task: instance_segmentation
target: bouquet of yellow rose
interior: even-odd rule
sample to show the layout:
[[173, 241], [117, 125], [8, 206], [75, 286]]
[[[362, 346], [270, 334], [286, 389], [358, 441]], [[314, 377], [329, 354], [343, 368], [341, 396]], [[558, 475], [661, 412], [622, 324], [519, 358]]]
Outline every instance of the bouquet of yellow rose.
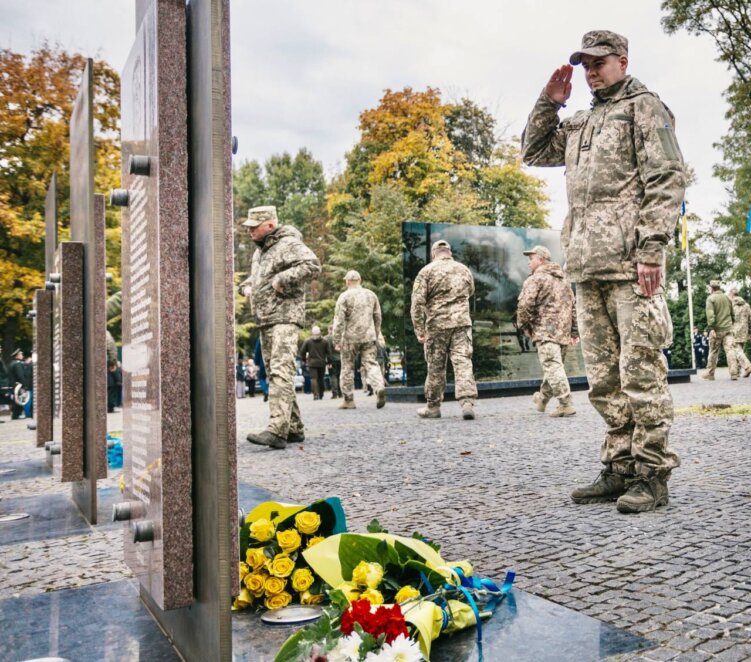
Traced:
[[242, 609], [252, 606], [257, 608], [278, 609], [286, 606], [295, 601], [305, 604], [320, 604], [325, 598], [323, 581], [311, 568], [301, 553], [332, 535], [346, 531], [346, 521], [340, 501], [336, 496], [306, 506], [282, 504], [274, 502], [263, 502], [246, 516], [240, 531], [240, 558], [239, 577], [241, 585], [240, 592], [233, 604], [233, 608]]

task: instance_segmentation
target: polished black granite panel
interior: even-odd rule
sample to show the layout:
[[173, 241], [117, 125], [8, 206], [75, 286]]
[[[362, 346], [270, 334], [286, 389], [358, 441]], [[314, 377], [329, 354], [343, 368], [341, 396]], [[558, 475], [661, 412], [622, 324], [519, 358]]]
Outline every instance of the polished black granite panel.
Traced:
[[135, 580], [126, 580], [18, 598], [12, 598], [0, 601], [0, 659], [12, 662], [47, 657], [60, 657], [72, 660], [120, 660], [158, 662], [176, 662], [180, 659], [156, 623], [140, 601]]
[[267, 501], [288, 502], [289, 500], [278, 496], [263, 488], [257, 487], [241, 481], [238, 485], [238, 502], [239, 508], [243, 510], [246, 514], [262, 502]]
[[5, 482], [23, 480], [40, 477], [51, 476], [51, 472], [47, 465], [46, 460], [42, 459], [20, 462], [4, 463], [0, 464], [0, 483]]
[[5, 499], [0, 503], [0, 515], [23, 512], [31, 515], [26, 519], [0, 524], [0, 545], [4, 545], [30, 541], [61, 537], [91, 532], [91, 528], [67, 494], [56, 494], [31, 497], [21, 497]]
[[[620, 655], [653, 647], [652, 642], [592, 618], [514, 588], [492, 617], [484, 622], [482, 652], [484, 661], [511, 660], [515, 662], [584, 662], [601, 660], [614, 655]], [[271, 662], [282, 643], [296, 630], [297, 626], [271, 626], [261, 623], [259, 615], [249, 611], [233, 612], [233, 652], [235, 661], [260, 662]], [[431, 662], [480, 662], [476, 630], [470, 629], [434, 643], [431, 654]]]

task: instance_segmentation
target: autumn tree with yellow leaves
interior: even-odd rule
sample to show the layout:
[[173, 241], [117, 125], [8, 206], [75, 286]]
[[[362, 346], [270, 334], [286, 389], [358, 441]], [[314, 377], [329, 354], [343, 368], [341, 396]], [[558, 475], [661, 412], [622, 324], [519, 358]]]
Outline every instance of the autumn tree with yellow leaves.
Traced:
[[[69, 232], [69, 122], [86, 60], [83, 55], [68, 53], [58, 47], [45, 45], [26, 56], [7, 49], [0, 50], [0, 340], [5, 358], [18, 344], [30, 347], [32, 327], [24, 315], [33, 303], [33, 291], [44, 285], [44, 206], [47, 189], [53, 172], [58, 174], [59, 236], [66, 239]], [[96, 191], [103, 192], [120, 184], [119, 122], [119, 75], [104, 62], [94, 61], [94, 87]], [[107, 210], [107, 268], [116, 277], [111, 287], [119, 289], [120, 234], [118, 213]]]

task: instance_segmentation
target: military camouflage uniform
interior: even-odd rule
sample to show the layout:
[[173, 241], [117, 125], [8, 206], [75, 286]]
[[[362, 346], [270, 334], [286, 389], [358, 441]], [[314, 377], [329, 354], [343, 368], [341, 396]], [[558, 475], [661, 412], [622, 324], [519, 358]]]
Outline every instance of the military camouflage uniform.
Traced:
[[352, 400], [354, 392], [354, 375], [355, 357], [359, 352], [361, 359], [361, 364], [365, 372], [367, 381], [376, 393], [384, 389], [383, 376], [377, 361], [377, 341], [381, 334], [382, 319], [380, 306], [377, 296], [371, 290], [359, 286], [346, 289], [339, 297], [336, 304], [332, 333], [335, 345], [339, 346], [341, 351], [341, 368], [340, 379], [341, 390], [346, 400]]
[[746, 356], [744, 350], [744, 344], [748, 341], [751, 330], [751, 306], [743, 299], [737, 295], [733, 295], [731, 299], [733, 306], [734, 321], [733, 334], [736, 345], [735, 350], [736, 360], [745, 377], [751, 375], [751, 362]]
[[609, 426], [600, 459], [612, 472], [664, 478], [679, 464], [679, 457], [668, 448], [668, 434], [673, 418], [672, 400], [667, 385], [667, 366], [660, 350], [672, 343], [672, 323], [662, 291], [647, 299], [637, 284], [637, 264], [664, 266], [664, 247], [673, 235], [685, 189], [684, 163], [673, 132], [673, 116], [667, 107], [639, 81], [629, 76], [610, 87], [594, 91], [591, 109], [560, 122], [557, 114], [561, 107], [543, 92], [530, 115], [523, 139], [523, 161], [530, 166], [565, 166], [569, 208], [561, 236], [566, 262], [566, 273], [577, 286], [577, 315], [592, 403]]
[[724, 349], [730, 373], [732, 379], [738, 379], [739, 370], [736, 343], [733, 332], [734, 323], [733, 316], [733, 305], [728, 296], [720, 291], [715, 291], [707, 297], [706, 306], [707, 328], [716, 332], [713, 338], [710, 334], [709, 343], [709, 354], [707, 362], [707, 376], [714, 376], [719, 356], [720, 346]]
[[[320, 262], [315, 255], [303, 242], [299, 231], [290, 226], [280, 226], [266, 237], [253, 255], [250, 276], [239, 286], [242, 288], [249, 285], [251, 289], [250, 298], [253, 315], [261, 330], [261, 348], [269, 385], [268, 398], [270, 410], [269, 431], [282, 438], [286, 438], [289, 432], [302, 433], [304, 428], [295, 396], [294, 381], [299, 330], [304, 324], [305, 309], [304, 286], [321, 272]], [[278, 293], [273, 287], [274, 282], [284, 287], [284, 293]]]
[[462, 402], [474, 403], [477, 394], [472, 365], [472, 330], [469, 306], [469, 299], [474, 293], [474, 280], [469, 269], [456, 261], [449, 255], [437, 255], [433, 261], [421, 269], [415, 280], [412, 295], [411, 316], [416, 336], [428, 336], [423, 346], [427, 365], [427, 375], [425, 383], [425, 396], [429, 409], [439, 408], [444, 396], [446, 381], [447, 359], [450, 355], [455, 377], [455, 398]]
[[545, 262], [525, 281], [517, 304], [517, 324], [518, 328], [529, 333], [536, 344], [539, 360], [543, 371], [543, 381], [540, 388], [540, 393], [545, 403], [555, 396], [563, 404], [570, 403], [570, 388], [564, 365], [566, 353], [572, 337], [578, 337], [574, 296], [569, 282], [558, 263]]

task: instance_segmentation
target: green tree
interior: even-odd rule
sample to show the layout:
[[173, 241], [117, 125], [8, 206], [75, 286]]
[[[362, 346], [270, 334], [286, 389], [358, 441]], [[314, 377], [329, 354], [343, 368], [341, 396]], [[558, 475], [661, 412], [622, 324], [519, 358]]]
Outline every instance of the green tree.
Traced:
[[[23, 315], [33, 302], [33, 290], [44, 285], [44, 206], [47, 187], [53, 172], [58, 172], [60, 237], [65, 238], [69, 231], [68, 180], [69, 144], [69, 120], [86, 60], [83, 55], [67, 53], [59, 47], [46, 45], [26, 56], [7, 49], [0, 51], [0, 209], [0, 341], [7, 356], [15, 344], [31, 345], [31, 325]], [[104, 62], [94, 61], [94, 96], [96, 167], [95, 186], [101, 192], [120, 184], [119, 124], [119, 75]], [[118, 213], [107, 211], [107, 242], [108, 270], [114, 273], [113, 289], [119, 289], [120, 235]]]
[[747, 0], [663, 0], [661, 7], [665, 13], [662, 21], [664, 29], [671, 34], [683, 29], [691, 34], [711, 36], [717, 47], [720, 61], [726, 63], [732, 75], [732, 83], [724, 94], [728, 107], [726, 116], [729, 121], [729, 130], [717, 143], [723, 154], [723, 162], [715, 166], [715, 174], [728, 184], [730, 198], [725, 212], [713, 219], [713, 232], [720, 250], [730, 256], [729, 270], [724, 274], [728, 277], [751, 284], [751, 235], [745, 233], [746, 220], [751, 204], [751, 99], [751, 14]]

